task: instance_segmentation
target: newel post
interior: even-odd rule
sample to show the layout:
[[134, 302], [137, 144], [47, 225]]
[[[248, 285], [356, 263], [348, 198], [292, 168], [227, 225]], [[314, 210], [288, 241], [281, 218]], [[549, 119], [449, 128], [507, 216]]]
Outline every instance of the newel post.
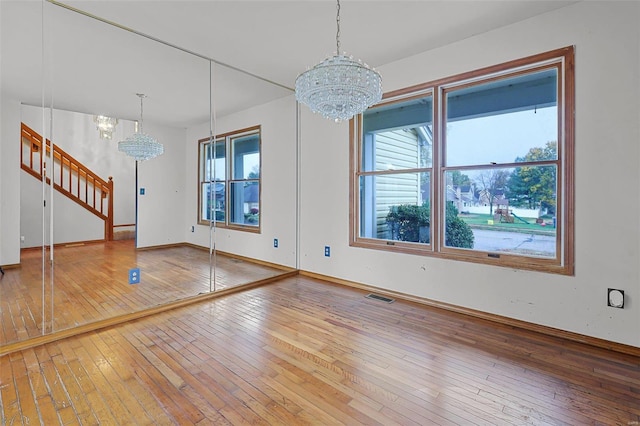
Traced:
[[114, 190], [113, 177], [109, 175], [108, 180], [108, 188], [109, 192], [108, 203], [108, 211], [107, 220], [105, 223], [105, 238], [108, 242], [113, 240], [113, 219], [114, 213], [113, 209], [114, 203], [113, 196], [114, 198]]

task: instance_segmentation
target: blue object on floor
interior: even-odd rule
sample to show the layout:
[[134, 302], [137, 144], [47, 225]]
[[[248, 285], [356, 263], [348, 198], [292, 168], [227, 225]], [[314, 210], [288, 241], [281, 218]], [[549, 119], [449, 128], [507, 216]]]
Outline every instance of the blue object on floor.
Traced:
[[129, 284], [136, 284], [140, 282], [140, 269], [138, 268], [133, 268], [129, 270]]

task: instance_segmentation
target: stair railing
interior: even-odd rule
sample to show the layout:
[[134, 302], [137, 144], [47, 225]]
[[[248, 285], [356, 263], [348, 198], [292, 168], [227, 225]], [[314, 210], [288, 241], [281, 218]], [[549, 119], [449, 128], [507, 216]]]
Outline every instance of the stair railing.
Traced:
[[[78, 204], [103, 220], [105, 224], [105, 241], [113, 241], [113, 181], [111, 175], [108, 181], [104, 180], [69, 154], [47, 139], [45, 143], [46, 155], [50, 155], [52, 144], [53, 146], [53, 157], [55, 164], [54, 188]], [[23, 123], [21, 123], [21, 168], [36, 178], [42, 181], [43, 173], [43, 149], [42, 136]], [[50, 179], [48, 175], [46, 183], [50, 184]]]

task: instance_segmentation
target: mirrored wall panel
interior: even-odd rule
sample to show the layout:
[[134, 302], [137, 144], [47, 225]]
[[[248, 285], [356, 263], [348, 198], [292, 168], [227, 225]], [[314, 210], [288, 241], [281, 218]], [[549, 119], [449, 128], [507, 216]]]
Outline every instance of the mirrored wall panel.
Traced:
[[163, 305], [202, 294], [270, 279], [296, 268], [297, 145], [295, 100], [290, 90], [220, 64], [203, 55], [166, 43], [45, 1], [40, 8], [29, 8], [32, 20], [42, 27], [42, 37], [31, 40], [42, 53], [40, 80], [33, 82], [42, 94], [38, 103], [25, 94], [20, 110], [20, 122], [9, 123], [20, 127], [20, 231], [22, 238], [20, 268], [10, 270], [0, 286], [3, 317], [2, 345]]

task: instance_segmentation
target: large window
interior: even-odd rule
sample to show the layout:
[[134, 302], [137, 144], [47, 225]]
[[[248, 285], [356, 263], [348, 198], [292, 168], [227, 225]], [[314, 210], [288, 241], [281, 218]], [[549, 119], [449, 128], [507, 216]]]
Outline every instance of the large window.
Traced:
[[199, 180], [199, 223], [208, 224], [214, 219], [217, 226], [234, 227], [247, 230], [256, 231], [260, 230], [260, 146], [260, 126], [220, 135], [212, 139], [208, 138], [199, 140], [199, 163], [200, 167]]
[[573, 275], [573, 48], [569, 47], [551, 52], [386, 94], [382, 102], [352, 121], [352, 156], [353, 168], [351, 222], [351, 244], [356, 246], [451, 258], [518, 268]]

